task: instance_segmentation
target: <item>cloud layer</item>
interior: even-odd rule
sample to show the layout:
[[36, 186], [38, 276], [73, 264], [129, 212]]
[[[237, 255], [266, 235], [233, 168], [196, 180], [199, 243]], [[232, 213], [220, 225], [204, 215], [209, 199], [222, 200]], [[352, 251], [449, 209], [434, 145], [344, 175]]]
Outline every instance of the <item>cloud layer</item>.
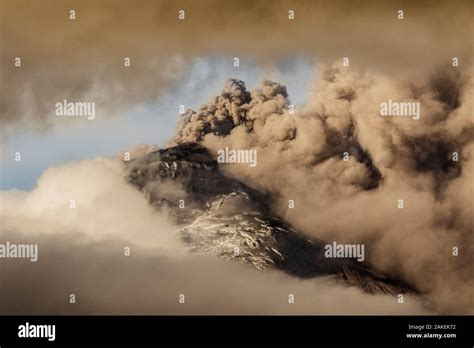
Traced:
[[[302, 281], [276, 272], [263, 273], [239, 264], [208, 257], [189, 254], [179, 239], [170, 214], [153, 210], [140, 192], [124, 181], [120, 160], [98, 159], [91, 161], [76, 162], [51, 168], [42, 175], [35, 190], [28, 192], [9, 191], [0, 193], [2, 207], [0, 240], [15, 243], [38, 243], [39, 257], [36, 263], [19, 259], [3, 259], [0, 275], [0, 310], [2, 314], [303, 314], [365, 314], [370, 313], [421, 314], [428, 313], [416, 299], [406, 295], [405, 304], [397, 304], [397, 297], [367, 295], [358, 289], [343, 287], [328, 279]], [[294, 294], [295, 304], [288, 304], [288, 294]], [[76, 199], [76, 209], [69, 208], [70, 199]], [[178, 302], [180, 293], [185, 295], [185, 305]], [[69, 303], [70, 294], [76, 295], [76, 304]], [[125, 256], [124, 247], [130, 247], [130, 256]]]

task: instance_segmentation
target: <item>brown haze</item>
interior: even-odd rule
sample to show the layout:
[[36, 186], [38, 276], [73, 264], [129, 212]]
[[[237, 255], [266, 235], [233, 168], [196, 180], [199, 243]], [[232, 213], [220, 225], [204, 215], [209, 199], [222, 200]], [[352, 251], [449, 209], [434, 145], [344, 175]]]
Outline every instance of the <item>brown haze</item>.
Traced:
[[[175, 142], [200, 141], [215, 152], [226, 147], [233, 149], [257, 149], [258, 163], [255, 168], [245, 164], [227, 165], [227, 171], [242, 181], [273, 194], [274, 208], [282, 216], [309, 235], [328, 241], [335, 240], [339, 243], [365, 243], [369, 261], [378, 268], [396, 277], [400, 277], [428, 295], [437, 311], [473, 312], [474, 308], [474, 239], [472, 235], [474, 184], [471, 175], [474, 165], [472, 102], [473, 83], [471, 71], [460, 71], [449, 67], [436, 70], [424, 80], [401, 82], [389, 76], [369, 72], [362, 73], [338, 65], [322, 68], [314, 85], [314, 92], [307, 104], [294, 114], [288, 113], [289, 101], [285, 86], [265, 80], [262, 88], [248, 93], [241, 81], [229, 80], [220, 96], [213, 98], [196, 112], [190, 111], [182, 117]], [[421, 118], [415, 121], [412, 117], [380, 117], [380, 104], [390, 99], [397, 101], [421, 101]], [[288, 209], [289, 199], [295, 200], [295, 209]], [[398, 199], [403, 199], [405, 208], [398, 209]], [[459, 248], [459, 256], [453, 256], [453, 247]], [[459, 161], [453, 161], [453, 152], [458, 153]], [[350, 156], [348, 161], [343, 160], [344, 151]]]
[[[176, 141], [198, 140], [214, 151], [225, 146], [258, 149], [258, 167], [226, 166], [227, 173], [274, 195], [274, 211], [307, 234], [329, 241], [365, 243], [368, 260], [376, 267], [415, 286], [423, 296], [399, 306], [393, 297], [366, 295], [356, 289], [335, 286], [325, 280], [299, 281], [277, 273], [262, 274], [233, 264], [185, 254], [174, 231], [172, 216], [152, 211], [141, 194], [124, 184], [119, 164], [112, 160], [99, 160], [54, 167], [45, 172], [32, 192], [1, 192], [1, 239], [40, 243], [39, 263], [5, 261], [0, 276], [0, 306], [2, 313], [418, 313], [474, 313], [473, 181], [474, 159], [472, 104], [472, 39], [473, 5], [468, 1], [130, 1], [22, 1], [0, 0], [1, 83], [0, 108], [1, 135], [8, 135], [11, 129], [54, 127], [53, 106], [62, 99], [95, 101], [110, 118], [127, 106], [155, 99], [176, 82], [194, 57], [227, 55], [231, 66], [233, 56], [250, 57], [263, 66], [294, 56], [313, 57], [319, 66], [311, 99], [289, 116], [286, 88], [274, 82], [265, 82], [262, 88], [247, 94], [235, 81], [227, 83], [225, 93], [180, 125]], [[378, 114], [381, 101], [420, 100], [422, 119], [382, 118]], [[180, 292], [191, 294], [186, 310], [173, 303]], [[82, 205], [72, 214], [67, 205], [71, 196], [79, 197]], [[121, 254], [127, 245], [132, 245], [133, 265]], [[69, 293], [78, 293], [77, 307], [66, 305]], [[296, 293], [296, 307], [288, 308], [287, 293]], [[335, 63], [344, 57], [350, 57], [350, 68]], [[459, 57], [460, 68], [450, 67], [452, 56]], [[186, 21], [177, 21], [178, 10], [186, 10]], [[22, 57], [22, 68], [13, 67], [13, 58]], [[76, 21], [67, 19], [69, 9], [76, 9]], [[130, 57], [133, 65], [125, 70], [122, 58]], [[396, 19], [397, 9], [404, 9], [405, 20]], [[295, 21], [287, 20], [288, 9], [295, 10]], [[295, 199], [296, 209], [287, 209], [289, 199]], [[397, 199], [404, 199], [405, 209], [397, 209]], [[451, 160], [452, 152], [459, 152], [459, 163]], [[351, 155], [348, 162], [341, 160], [345, 150]], [[452, 256], [452, 247], [459, 247], [459, 257]]]
[[[96, 102], [101, 117], [116, 114], [128, 104], [134, 104], [155, 98], [176, 81], [193, 58], [201, 56], [228, 55], [230, 67], [233, 56], [250, 57], [260, 64], [272, 64], [284, 58], [304, 55], [328, 62], [350, 56], [352, 65], [404, 75], [427, 71], [441, 62], [447, 63], [456, 55], [465, 67], [472, 58], [472, 3], [468, 1], [317, 1], [308, 0], [276, 1], [257, 0], [223, 1], [162, 0], [154, 1], [118, 1], [0, 0], [1, 79], [2, 91], [0, 98], [0, 121], [5, 136], [12, 123], [35, 129], [53, 125], [54, 104], [64, 99], [75, 100], [91, 99]], [[123, 68], [123, 57], [131, 57], [131, 68]], [[178, 21], [178, 12], [181, 8], [186, 11], [186, 20]], [[22, 68], [14, 67], [14, 57], [22, 57]], [[405, 18], [402, 22], [396, 18], [398, 9], [403, 9]], [[71, 9], [76, 10], [76, 20], [70, 20], [68, 16]], [[288, 20], [289, 9], [295, 10], [295, 20]]]

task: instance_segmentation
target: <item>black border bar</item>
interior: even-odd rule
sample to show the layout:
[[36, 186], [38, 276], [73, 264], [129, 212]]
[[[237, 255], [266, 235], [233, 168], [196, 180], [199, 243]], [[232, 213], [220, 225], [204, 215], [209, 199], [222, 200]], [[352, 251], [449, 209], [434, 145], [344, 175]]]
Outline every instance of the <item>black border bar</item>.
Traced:
[[[251, 344], [264, 345], [277, 343], [292, 346], [304, 344], [344, 345], [373, 344], [379, 346], [383, 344], [419, 346], [459, 346], [474, 347], [474, 316], [0, 316], [0, 348], [6, 348], [16, 346], [50, 346], [72, 344], [128, 345], [133, 346], [151, 344], [220, 345], [237, 344], [245, 346]], [[52, 343], [46, 338], [18, 338], [19, 326], [28, 323], [38, 325], [55, 325], [55, 339]], [[407, 338], [407, 334], [431, 334], [455, 334], [456, 338]], [[424, 329], [412, 329], [415, 324]]]

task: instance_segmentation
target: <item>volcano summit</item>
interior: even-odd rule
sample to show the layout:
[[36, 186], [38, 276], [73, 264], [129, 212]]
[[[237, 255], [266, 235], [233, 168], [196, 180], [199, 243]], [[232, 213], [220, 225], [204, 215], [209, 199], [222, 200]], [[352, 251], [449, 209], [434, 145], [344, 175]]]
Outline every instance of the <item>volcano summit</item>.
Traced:
[[[307, 278], [327, 276], [337, 282], [360, 287], [367, 292], [397, 294], [412, 291], [408, 285], [379, 273], [366, 263], [360, 263], [353, 259], [327, 258], [324, 251], [325, 242], [308, 238], [271, 213], [269, 206], [269, 195], [249, 187], [235, 179], [225, 176], [220, 170], [217, 162], [206, 149], [197, 143], [188, 142], [172, 147], [152, 152], [129, 162], [127, 168], [129, 181], [148, 196], [151, 205], [158, 209], [172, 209], [177, 215], [182, 239], [192, 252], [212, 254], [221, 258], [238, 261], [263, 271], [271, 269], [280, 270], [296, 277]], [[172, 187], [174, 192], [183, 192], [185, 203], [184, 208], [180, 206], [178, 197], [169, 194], [170, 190], [162, 190], [161, 187]]]

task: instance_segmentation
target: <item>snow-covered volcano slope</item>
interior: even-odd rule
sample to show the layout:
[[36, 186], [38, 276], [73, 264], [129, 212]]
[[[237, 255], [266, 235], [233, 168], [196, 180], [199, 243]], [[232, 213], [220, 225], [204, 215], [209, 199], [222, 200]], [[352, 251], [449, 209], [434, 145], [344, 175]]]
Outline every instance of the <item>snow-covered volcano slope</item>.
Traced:
[[170, 209], [177, 214], [183, 241], [192, 252], [213, 254], [219, 257], [240, 262], [264, 271], [270, 269], [277, 269], [297, 277], [307, 278], [326, 276], [337, 282], [360, 287], [368, 293], [384, 293], [395, 294], [413, 291], [407, 284], [379, 273], [366, 263], [347, 258], [326, 258], [324, 254], [326, 242], [308, 238], [277, 217], [272, 214], [268, 204], [271, 197], [223, 174], [219, 169], [219, 165], [206, 149], [197, 143], [183, 143], [177, 146], [152, 152], [128, 162], [127, 175], [129, 181], [149, 197], [150, 204], [159, 209]]

